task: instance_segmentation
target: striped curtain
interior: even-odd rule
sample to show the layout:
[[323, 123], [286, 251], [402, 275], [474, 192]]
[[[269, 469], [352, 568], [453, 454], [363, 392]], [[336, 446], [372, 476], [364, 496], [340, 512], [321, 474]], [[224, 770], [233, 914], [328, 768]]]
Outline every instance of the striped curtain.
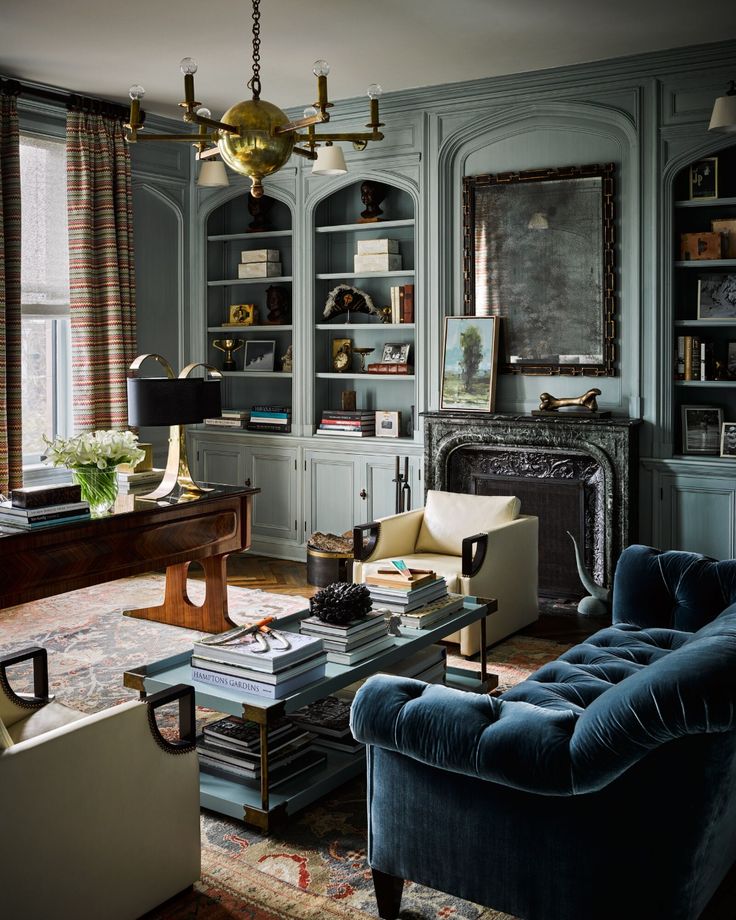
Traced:
[[21, 298], [20, 294], [21, 240], [21, 209], [19, 127], [15, 95], [0, 94], [0, 493], [22, 486], [21, 371]]
[[67, 116], [67, 190], [68, 194], [70, 297], [72, 339], [74, 424], [77, 431], [127, 427], [126, 377], [128, 368], [136, 355], [135, 296], [130, 156], [120, 120], [90, 111], [70, 111]]

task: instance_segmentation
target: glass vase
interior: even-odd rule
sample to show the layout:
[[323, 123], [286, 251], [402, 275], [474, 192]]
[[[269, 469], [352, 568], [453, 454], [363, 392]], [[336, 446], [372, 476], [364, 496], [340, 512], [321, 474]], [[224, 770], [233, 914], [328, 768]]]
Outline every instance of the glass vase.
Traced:
[[72, 470], [72, 477], [74, 482], [80, 485], [81, 493], [81, 498], [89, 503], [91, 516], [96, 517], [108, 513], [115, 503], [118, 493], [118, 484], [117, 471], [115, 467], [105, 469], [80, 467]]

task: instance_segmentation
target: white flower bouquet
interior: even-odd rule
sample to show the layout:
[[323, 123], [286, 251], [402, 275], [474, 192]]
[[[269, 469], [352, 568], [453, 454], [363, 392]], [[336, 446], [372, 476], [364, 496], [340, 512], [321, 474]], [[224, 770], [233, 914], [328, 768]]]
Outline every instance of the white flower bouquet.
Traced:
[[71, 469], [86, 468], [95, 468], [102, 470], [113, 468], [122, 463], [134, 465], [144, 458], [145, 452], [137, 446], [139, 438], [130, 431], [98, 430], [93, 432], [86, 432], [71, 438], [56, 438], [53, 442], [44, 437], [47, 448], [43, 459], [56, 467], [61, 466]]

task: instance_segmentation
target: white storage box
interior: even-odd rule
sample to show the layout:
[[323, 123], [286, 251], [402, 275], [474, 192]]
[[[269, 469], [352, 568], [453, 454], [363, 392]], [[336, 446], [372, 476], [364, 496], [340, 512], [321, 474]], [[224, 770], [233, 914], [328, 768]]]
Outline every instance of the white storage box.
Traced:
[[242, 279], [247, 278], [276, 277], [281, 275], [281, 263], [272, 261], [261, 261], [259, 262], [252, 262], [242, 263], [238, 265], [238, 278]]
[[360, 254], [354, 256], [354, 272], [393, 271], [402, 269], [402, 259], [401, 254], [379, 253], [377, 254]]
[[279, 262], [280, 258], [279, 251], [274, 249], [261, 249], [257, 250], [241, 251], [241, 263], [262, 262]]
[[357, 254], [361, 255], [368, 254], [379, 254], [384, 253], [395, 254], [399, 253], [399, 244], [398, 240], [390, 239], [365, 239], [361, 240], [357, 240]]

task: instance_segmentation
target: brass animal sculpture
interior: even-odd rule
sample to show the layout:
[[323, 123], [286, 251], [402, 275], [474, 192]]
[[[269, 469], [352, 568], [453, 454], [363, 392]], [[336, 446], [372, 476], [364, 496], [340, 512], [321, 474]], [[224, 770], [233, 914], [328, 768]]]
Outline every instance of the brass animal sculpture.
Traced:
[[601, 394], [601, 390], [597, 388], [591, 388], [579, 397], [567, 397], [557, 398], [548, 393], [544, 392], [540, 394], [540, 400], [539, 409], [543, 411], [555, 411], [562, 407], [581, 407], [593, 412], [598, 412], [598, 407], [596, 397]]

